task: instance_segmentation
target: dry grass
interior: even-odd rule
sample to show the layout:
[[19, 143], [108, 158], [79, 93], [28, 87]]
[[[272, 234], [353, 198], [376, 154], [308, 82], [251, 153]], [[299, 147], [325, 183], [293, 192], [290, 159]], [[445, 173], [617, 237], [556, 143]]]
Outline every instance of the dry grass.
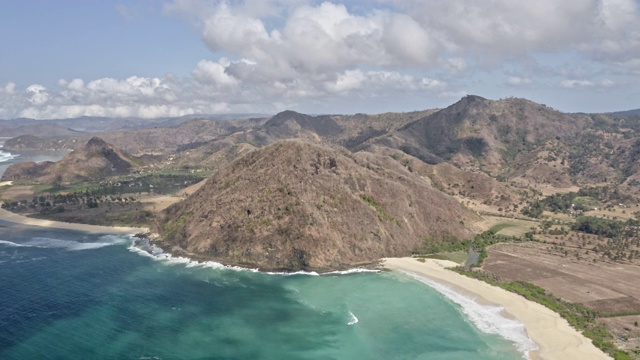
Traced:
[[[557, 244], [545, 243], [499, 244], [490, 248], [488, 257], [482, 268], [508, 280], [524, 280], [542, 287], [554, 295], [571, 302], [577, 302], [602, 313], [629, 312], [640, 312], [640, 289], [637, 285], [640, 271], [639, 261], [621, 263], [602, 260], [599, 255], [592, 253], [588, 254], [568, 237], [563, 237], [563, 242], [559, 237], [549, 236], [539, 236], [544, 241], [556, 240]], [[640, 328], [635, 327], [634, 322], [640, 320], [640, 315], [605, 318], [598, 320], [607, 323], [617, 338], [626, 337], [626, 341], [619, 340], [618, 345], [622, 348], [630, 350], [640, 350]], [[580, 260], [574, 255], [580, 252]], [[561, 246], [561, 241], [567, 246]], [[568, 250], [568, 256], [563, 252]]]

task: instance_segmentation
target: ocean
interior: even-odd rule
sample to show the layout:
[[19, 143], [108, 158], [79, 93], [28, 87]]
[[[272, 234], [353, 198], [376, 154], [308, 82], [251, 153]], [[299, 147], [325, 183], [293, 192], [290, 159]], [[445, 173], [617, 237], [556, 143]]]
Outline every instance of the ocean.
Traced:
[[46, 151], [26, 150], [19, 153], [3, 150], [2, 147], [8, 138], [0, 137], [0, 177], [8, 167], [14, 163], [32, 161], [38, 162], [47, 161], [52, 161], [54, 162], [59, 160], [64, 156], [70, 152], [68, 151]]
[[158, 253], [152, 255], [135, 246], [133, 236], [87, 233], [19, 225], [0, 221], [0, 359], [523, 359], [524, 352], [535, 347], [525, 335], [520, 324], [501, 315], [499, 307], [481, 305], [441, 284], [398, 272], [346, 272], [321, 275], [310, 273], [286, 274], [267, 274], [245, 269], [225, 267], [214, 262], [198, 263]]

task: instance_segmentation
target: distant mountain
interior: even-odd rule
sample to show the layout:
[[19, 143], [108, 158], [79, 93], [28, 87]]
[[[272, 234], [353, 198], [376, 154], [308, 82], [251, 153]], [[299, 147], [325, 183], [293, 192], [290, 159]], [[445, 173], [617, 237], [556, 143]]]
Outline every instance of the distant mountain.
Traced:
[[27, 162], [11, 165], [2, 176], [3, 181], [39, 183], [72, 183], [87, 180], [94, 180], [116, 175], [127, 174], [134, 167], [140, 166], [140, 160], [109, 144], [100, 138], [94, 137], [83, 147], [72, 152], [57, 162], [45, 162], [39, 163]]
[[278, 142], [247, 154], [220, 170], [199, 190], [183, 201], [170, 207], [158, 224], [162, 246], [178, 254], [259, 268], [265, 270], [325, 270], [350, 267], [375, 261], [383, 256], [403, 256], [415, 249], [444, 241], [454, 241], [468, 237], [473, 233], [463, 224], [472, 223], [479, 218], [475, 214], [409, 171], [390, 157], [366, 153], [351, 154], [347, 151], [296, 140]]
[[0, 130], [18, 127], [28, 125], [57, 125], [77, 131], [91, 133], [97, 133], [148, 128], [176, 126], [188, 121], [196, 119], [206, 119], [218, 121], [238, 119], [263, 118], [268, 115], [249, 113], [241, 113], [239, 114], [198, 114], [186, 115], [178, 117], [143, 118], [133, 117], [116, 117], [118, 118], [85, 116], [76, 118], [61, 119], [38, 120], [27, 118], [21, 118], [4, 120], [0, 120]]
[[17, 150], [17, 151], [29, 149], [47, 149], [49, 142], [39, 137], [31, 135], [22, 135], [6, 140], [3, 145], [3, 148], [7, 150]]
[[607, 115], [619, 116], [634, 115], [640, 115], [640, 109], [634, 109], [630, 110], [622, 111], [607, 113]]
[[[204, 119], [190, 120], [171, 127], [160, 127], [101, 133], [100, 138], [138, 157], [144, 154], [162, 155], [172, 159], [166, 162], [166, 166], [185, 167], [203, 166], [217, 167], [249, 151], [284, 139], [301, 139], [319, 144], [341, 145], [354, 152], [366, 151], [374, 146], [396, 149], [432, 165], [447, 163], [463, 171], [482, 172], [495, 179], [514, 181], [524, 188], [531, 184], [544, 184], [561, 188], [577, 185], [593, 185], [610, 182], [636, 184], [629, 178], [638, 172], [638, 147], [635, 142], [640, 138], [640, 115], [615, 116], [610, 114], [567, 114], [525, 99], [512, 98], [492, 100], [470, 95], [446, 108], [405, 113], [337, 115], [308, 115], [288, 110], [267, 118], [219, 121]], [[9, 150], [16, 145], [20, 149], [77, 149], [87, 142], [91, 134], [54, 139], [21, 138], [8, 140], [4, 146]]]
[[0, 128], [0, 137], [17, 137], [23, 135], [29, 135], [44, 138], [65, 137], [81, 135], [81, 132], [62, 126], [56, 124], [46, 123], [38, 123], [34, 124], [24, 125], [11, 128]]

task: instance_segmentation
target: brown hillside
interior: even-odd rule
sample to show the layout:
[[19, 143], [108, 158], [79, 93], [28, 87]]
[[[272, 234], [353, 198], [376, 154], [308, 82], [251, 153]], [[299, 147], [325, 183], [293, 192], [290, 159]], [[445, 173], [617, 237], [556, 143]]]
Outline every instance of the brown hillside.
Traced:
[[580, 133], [588, 124], [585, 119], [569, 116], [542, 105], [523, 99], [506, 99], [495, 101], [469, 95], [449, 107], [406, 125], [391, 135], [380, 140], [380, 144], [399, 149], [428, 163], [434, 164], [449, 161], [464, 169], [481, 169], [497, 175], [501, 173], [508, 173], [520, 157], [526, 155], [545, 141], [556, 138], [569, 139]]
[[56, 163], [47, 162], [43, 163], [32, 163], [16, 164], [9, 167], [2, 176], [2, 180], [7, 180], [19, 182], [44, 183], [71, 183], [91, 179], [100, 179], [111, 176], [129, 173], [131, 168], [139, 165], [138, 160], [119, 149], [112, 146], [100, 138], [94, 137], [83, 147], [72, 152]]
[[26, 149], [47, 149], [48, 142], [43, 139], [33, 135], [22, 135], [17, 137], [6, 140], [3, 145], [3, 148], [9, 150], [18, 150], [18, 151]]
[[476, 215], [410, 172], [393, 159], [369, 153], [352, 154], [345, 151], [298, 141], [283, 141], [249, 153], [218, 172], [198, 191], [183, 201], [168, 208], [158, 227], [162, 237], [161, 245], [175, 252], [198, 258], [267, 269], [297, 270], [304, 269], [328, 270], [344, 268], [375, 261], [383, 256], [404, 256], [428, 242], [455, 241], [472, 235], [465, 225], [477, 220]]

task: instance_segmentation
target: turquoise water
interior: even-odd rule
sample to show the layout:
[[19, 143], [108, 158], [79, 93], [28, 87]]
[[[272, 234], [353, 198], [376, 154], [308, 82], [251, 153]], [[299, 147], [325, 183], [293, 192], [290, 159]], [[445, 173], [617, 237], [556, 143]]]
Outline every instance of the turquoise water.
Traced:
[[518, 359], [523, 357], [516, 344], [501, 337], [480, 331], [463, 311], [475, 311], [472, 306], [460, 307], [438, 292], [409, 276], [395, 272], [313, 276], [305, 275], [284, 276], [201, 266], [143, 256], [130, 248], [132, 241], [128, 236], [101, 235], [12, 225], [0, 228], [0, 359], [387, 359]]

